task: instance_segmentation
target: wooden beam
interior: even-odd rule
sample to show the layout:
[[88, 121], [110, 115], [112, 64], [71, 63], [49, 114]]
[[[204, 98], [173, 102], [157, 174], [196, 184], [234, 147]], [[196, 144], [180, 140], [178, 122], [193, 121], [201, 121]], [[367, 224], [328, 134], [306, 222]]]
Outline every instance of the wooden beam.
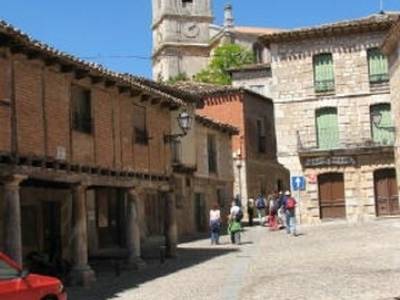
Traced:
[[91, 80], [92, 84], [97, 84], [103, 82], [105, 80], [104, 77], [100, 76], [91, 76]]
[[13, 54], [24, 53], [26, 51], [26, 47], [19, 45], [13, 45], [15, 46], [11, 46], [10, 49], [11, 53]]
[[142, 90], [138, 89], [131, 88], [130, 92], [130, 96], [133, 97], [137, 97], [141, 95], [142, 95]]
[[74, 69], [74, 66], [72, 65], [62, 65], [61, 68], [60, 72], [61, 71], [63, 73], [72, 73]]
[[147, 94], [142, 94], [141, 97], [140, 101], [142, 102], [146, 102], [150, 100], [151, 96]]
[[159, 97], [155, 97], [153, 98], [152, 98], [150, 102], [152, 105], [156, 105], [160, 103], [161, 102], [161, 98]]
[[89, 76], [89, 71], [84, 69], [76, 69], [74, 73], [74, 77], [79, 80]]
[[106, 87], [111, 87], [115, 85], [116, 83], [116, 81], [108, 79], [106, 79], [105, 84]]
[[118, 91], [121, 95], [122, 94], [130, 92], [130, 87], [126, 86], [118, 86]]

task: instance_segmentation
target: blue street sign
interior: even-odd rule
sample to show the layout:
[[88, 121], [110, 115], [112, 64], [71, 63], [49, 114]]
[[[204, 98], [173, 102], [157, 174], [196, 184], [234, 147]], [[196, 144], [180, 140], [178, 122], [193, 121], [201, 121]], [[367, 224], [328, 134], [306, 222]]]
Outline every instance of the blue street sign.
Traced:
[[304, 190], [305, 190], [305, 177], [301, 176], [293, 176], [291, 179], [292, 187], [293, 191]]

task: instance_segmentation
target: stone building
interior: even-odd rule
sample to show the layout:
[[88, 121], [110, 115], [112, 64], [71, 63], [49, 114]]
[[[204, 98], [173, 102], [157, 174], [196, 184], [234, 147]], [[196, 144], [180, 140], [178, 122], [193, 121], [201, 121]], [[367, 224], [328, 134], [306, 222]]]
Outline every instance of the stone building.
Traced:
[[[397, 117], [400, 116], [400, 71], [399, 67], [400, 61], [399, 57], [400, 45], [399, 46], [400, 39], [400, 20], [397, 20], [393, 25], [386, 37], [381, 47], [383, 52], [388, 56], [389, 60], [390, 87], [391, 89], [391, 104], [394, 117], [394, 121], [395, 129], [394, 127], [395, 137], [395, 162], [397, 173], [397, 189], [400, 190], [400, 136], [399, 138], [400, 130], [400, 119]], [[395, 206], [391, 209], [399, 211], [399, 203], [392, 202], [392, 206]]]
[[278, 31], [278, 29], [270, 28], [238, 27], [234, 23], [232, 5], [226, 5], [224, 23], [222, 26], [213, 24], [212, 0], [153, 0], [153, 23], [152, 27], [153, 35], [153, 78], [157, 80], [167, 80], [181, 74], [186, 74], [190, 79], [202, 69], [207, 66], [213, 50], [222, 43], [227, 42], [232, 42], [240, 44], [253, 50], [257, 61], [259, 64], [268, 53], [263, 53], [264, 49], [257, 39], [261, 35]]
[[[307, 180], [306, 189], [300, 193], [300, 222], [317, 223], [325, 220], [338, 219], [345, 219], [356, 222], [399, 213], [393, 204], [398, 202], [398, 192], [393, 186], [396, 179], [394, 168], [394, 139], [389, 89], [387, 59], [378, 49], [397, 14], [383, 14], [373, 15], [360, 19], [309, 28], [291, 30], [262, 36], [261, 40], [271, 57], [269, 74], [265, 79], [265, 84], [271, 84], [269, 90], [274, 100], [279, 162], [289, 169], [292, 176], [305, 176]], [[239, 74], [244, 72], [238, 69], [234, 75], [246, 85], [247, 80]], [[259, 70], [255, 69], [255, 77], [259, 78]], [[248, 77], [251, 72], [250, 68], [245, 70]]]
[[0, 177], [0, 249], [20, 263], [32, 252], [46, 253], [50, 264], [64, 259], [72, 263], [71, 280], [75, 283], [88, 283], [95, 278], [89, 262], [92, 258], [105, 257], [119, 257], [126, 260], [128, 266], [137, 267], [141, 264], [141, 244], [154, 234], [162, 234], [166, 236], [169, 254], [174, 256], [177, 240], [176, 208], [172, 178], [171, 149], [165, 142], [165, 136], [170, 134], [173, 126], [170, 112], [196, 102], [199, 98], [142, 78], [114, 73], [97, 65], [88, 63], [38, 42], [2, 21], [0, 25]]
[[180, 143], [181, 147], [181, 154], [193, 151], [194, 157], [194, 163], [192, 164], [180, 160], [178, 156], [173, 165], [174, 169], [175, 190], [177, 209], [177, 216], [178, 232], [180, 237], [193, 235], [200, 232], [208, 232], [208, 213], [210, 209], [214, 204], [218, 204], [221, 209], [222, 216], [228, 215], [231, 202], [233, 198], [233, 184], [234, 180], [232, 164], [233, 164], [231, 153], [232, 141], [232, 136], [238, 134], [238, 130], [232, 126], [218, 122], [196, 114], [192, 130], [194, 135], [194, 139], [192, 143]]
[[272, 100], [252, 91], [240, 88], [234, 88], [230, 86], [220, 86], [187, 82], [181, 82], [176, 85], [181, 89], [194, 93], [202, 97], [204, 102], [204, 107], [197, 110], [198, 114], [208, 117], [223, 123], [229, 124], [239, 129], [239, 134], [233, 137], [233, 142], [231, 151], [234, 162], [233, 170], [235, 175], [234, 190], [234, 196], [240, 195], [245, 205], [249, 197], [255, 197], [262, 192], [265, 195], [274, 190], [280, 190], [287, 189], [289, 184], [289, 174], [287, 169], [277, 162], [276, 142], [274, 118], [274, 108]]

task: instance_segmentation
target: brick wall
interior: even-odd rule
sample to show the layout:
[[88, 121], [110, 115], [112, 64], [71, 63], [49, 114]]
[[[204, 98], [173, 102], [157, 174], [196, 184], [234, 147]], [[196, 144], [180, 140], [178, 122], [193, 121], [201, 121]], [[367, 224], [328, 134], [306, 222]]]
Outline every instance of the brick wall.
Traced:
[[[119, 93], [116, 87], [106, 87], [102, 84], [92, 84], [88, 77], [78, 80], [74, 78], [73, 73], [62, 73], [57, 66], [45, 66], [40, 60], [28, 60], [24, 55], [5, 55], [0, 61], [0, 133], [0, 151], [11, 152], [12, 139], [13, 135], [17, 137], [16, 143], [19, 155], [29, 155], [46, 156], [55, 158], [60, 147], [66, 151], [66, 161], [88, 165], [96, 165], [106, 168], [124, 168], [157, 173], [164, 173], [169, 171], [169, 150], [164, 144], [163, 139], [164, 133], [170, 132], [170, 112], [168, 108], [148, 101], [141, 101], [140, 97], [131, 97], [126, 94]], [[71, 109], [71, 84], [82, 86], [91, 92], [92, 125], [94, 129], [89, 134], [72, 130]], [[146, 113], [146, 124], [151, 138], [148, 145], [139, 145], [134, 143], [133, 122], [135, 115], [133, 108], [134, 103], [144, 106]], [[16, 133], [11, 133], [13, 121], [12, 114], [14, 104], [15, 108]]]
[[12, 111], [11, 102], [11, 65], [10, 61], [4, 58], [0, 58], [0, 118], [1, 122], [0, 131], [0, 136], [2, 137], [0, 140], [0, 151], [4, 151], [7, 152], [11, 151], [11, 109]]

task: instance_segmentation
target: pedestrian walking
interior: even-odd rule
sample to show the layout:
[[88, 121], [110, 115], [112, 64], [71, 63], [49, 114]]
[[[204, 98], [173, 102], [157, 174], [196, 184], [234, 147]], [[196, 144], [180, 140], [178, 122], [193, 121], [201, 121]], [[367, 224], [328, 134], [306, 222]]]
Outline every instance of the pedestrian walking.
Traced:
[[212, 207], [209, 213], [209, 221], [211, 240], [211, 245], [218, 245], [219, 243], [219, 239], [221, 227], [221, 213], [218, 204], [215, 203]]
[[247, 205], [247, 209], [249, 224], [249, 226], [253, 226], [254, 210], [254, 205], [255, 207], [254, 200], [253, 198], [249, 198]]
[[256, 203], [257, 214], [259, 221], [259, 225], [262, 226], [264, 225], [265, 219], [266, 205], [266, 201], [263, 195], [261, 194], [260, 193], [256, 201]]
[[277, 230], [278, 228], [278, 219], [277, 215], [278, 207], [278, 200], [279, 200], [278, 196], [278, 192], [275, 192], [271, 195], [273, 196], [269, 198], [268, 209], [269, 212], [268, 223], [269, 226], [271, 231]]
[[286, 229], [288, 234], [293, 234], [293, 236], [297, 236], [296, 227], [296, 222], [295, 211], [297, 203], [295, 199], [291, 194], [290, 191], [286, 191], [285, 194], [286, 198], [284, 204], [285, 211], [286, 217]]
[[240, 207], [237, 205], [235, 201], [232, 204], [230, 211], [230, 214], [228, 218], [228, 233], [230, 236], [232, 244], [238, 244], [239, 246], [241, 238], [240, 233], [242, 229], [241, 226], [241, 220], [243, 217], [243, 212], [242, 212]]
[[284, 204], [286, 197], [282, 191], [279, 191], [277, 202], [277, 221], [280, 228], [286, 228], [286, 218]]

